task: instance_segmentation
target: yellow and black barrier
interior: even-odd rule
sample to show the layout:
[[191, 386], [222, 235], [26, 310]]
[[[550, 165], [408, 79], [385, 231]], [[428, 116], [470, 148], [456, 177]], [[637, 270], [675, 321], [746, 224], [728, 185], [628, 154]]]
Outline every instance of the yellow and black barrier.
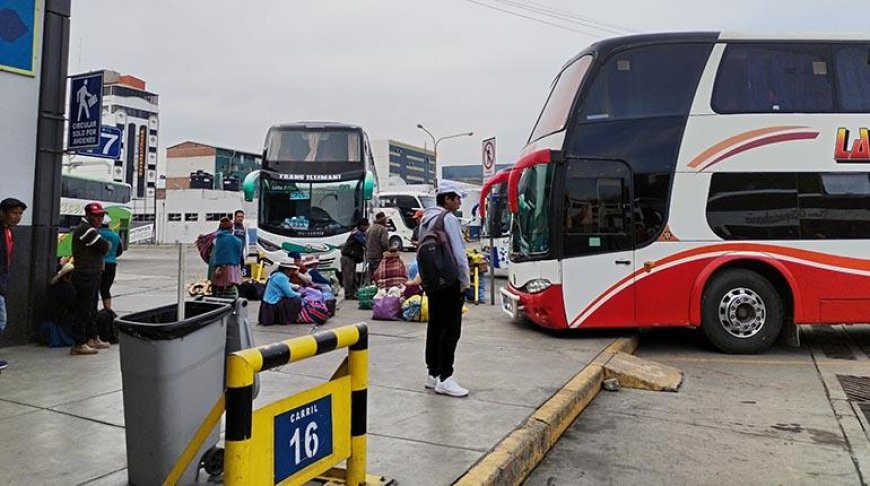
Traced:
[[[384, 484], [385, 478], [366, 476], [366, 440], [368, 341], [367, 325], [360, 323], [237, 352], [228, 357], [227, 374], [224, 481], [226, 485], [301, 484], [335, 471], [334, 466], [346, 459], [345, 483], [351, 485]], [[253, 411], [254, 377], [257, 373], [346, 347], [350, 354], [328, 382]]]

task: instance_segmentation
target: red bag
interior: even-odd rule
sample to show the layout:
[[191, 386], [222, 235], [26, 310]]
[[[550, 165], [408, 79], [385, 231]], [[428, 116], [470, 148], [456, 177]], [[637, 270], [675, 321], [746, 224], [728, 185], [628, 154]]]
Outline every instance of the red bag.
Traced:
[[217, 234], [216, 232], [211, 232], [213, 233], [201, 234], [196, 238], [195, 244], [199, 252], [201, 257], [205, 263], [210, 263], [210, 258], [211, 254]]
[[299, 313], [297, 320], [298, 323], [313, 324], [320, 325], [325, 323], [328, 319], [330, 315], [327, 307], [323, 302], [310, 300], [304, 300], [301, 311]]

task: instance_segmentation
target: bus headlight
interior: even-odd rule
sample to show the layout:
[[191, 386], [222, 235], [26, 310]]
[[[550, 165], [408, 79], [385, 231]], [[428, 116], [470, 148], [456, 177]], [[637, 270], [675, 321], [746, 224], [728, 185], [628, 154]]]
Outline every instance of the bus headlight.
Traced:
[[547, 289], [552, 285], [550, 281], [546, 279], [541, 278], [532, 280], [525, 284], [520, 290], [524, 292], [532, 294], [539, 293]]
[[258, 238], [257, 243], [265, 250], [270, 252], [274, 252], [282, 249], [278, 246], [261, 238]]

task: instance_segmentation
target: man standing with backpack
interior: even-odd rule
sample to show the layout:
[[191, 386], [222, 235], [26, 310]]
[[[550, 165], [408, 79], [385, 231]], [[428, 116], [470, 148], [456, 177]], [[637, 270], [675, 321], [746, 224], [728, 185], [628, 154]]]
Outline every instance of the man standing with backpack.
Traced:
[[436, 196], [437, 207], [425, 209], [420, 225], [420, 243], [417, 255], [418, 268], [422, 279], [422, 285], [428, 297], [429, 309], [425, 357], [428, 373], [424, 386], [429, 389], [434, 389], [436, 393], [457, 397], [467, 396], [469, 391], [458, 384], [453, 375], [453, 367], [455, 351], [461, 332], [462, 309], [464, 304], [464, 294], [470, 283], [469, 267], [465, 252], [465, 245], [459, 221], [452, 213], [461, 207], [461, 198], [466, 195], [458, 185], [450, 181], [441, 181]]
[[356, 300], [357, 284], [356, 266], [364, 261], [365, 257], [366, 233], [369, 227], [369, 223], [367, 219], [361, 219], [348, 237], [341, 251], [341, 261], [342, 281], [346, 300]]

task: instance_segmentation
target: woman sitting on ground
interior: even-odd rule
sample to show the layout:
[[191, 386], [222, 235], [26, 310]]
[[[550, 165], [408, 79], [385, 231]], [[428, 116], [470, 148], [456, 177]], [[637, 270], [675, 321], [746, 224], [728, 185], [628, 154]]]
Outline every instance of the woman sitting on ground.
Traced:
[[373, 279], [378, 288], [388, 289], [395, 286], [402, 286], [408, 279], [408, 275], [405, 266], [400, 257], [398, 248], [392, 247], [384, 253], [384, 257], [380, 262], [373, 275]]
[[296, 322], [302, 306], [302, 296], [294, 290], [291, 284], [291, 275], [298, 271], [298, 267], [290, 261], [286, 261], [279, 264], [278, 269], [268, 278], [259, 312], [259, 323], [265, 326], [277, 324], [291, 324]]

